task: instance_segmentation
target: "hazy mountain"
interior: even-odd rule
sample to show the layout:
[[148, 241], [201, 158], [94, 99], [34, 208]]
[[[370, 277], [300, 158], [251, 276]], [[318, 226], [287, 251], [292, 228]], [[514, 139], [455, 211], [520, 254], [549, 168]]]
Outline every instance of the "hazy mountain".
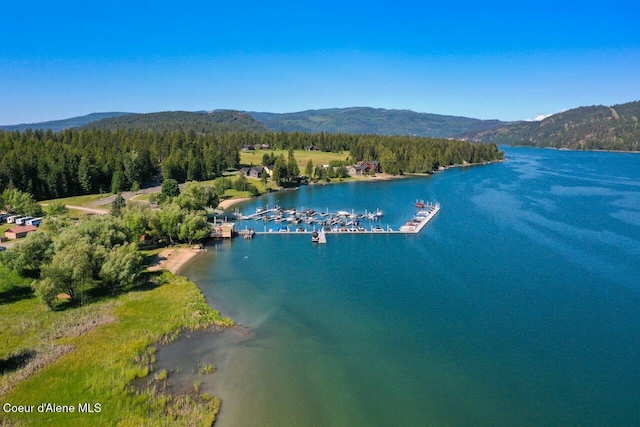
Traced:
[[94, 113], [83, 116], [75, 117], [67, 119], [42, 122], [0, 126], [0, 130], [10, 131], [17, 130], [23, 131], [29, 128], [34, 129], [44, 129], [42, 130], [50, 129], [53, 131], [58, 131], [70, 128], [80, 127], [90, 123], [98, 121], [103, 119], [117, 117], [130, 114], [132, 113], [116, 112], [106, 112], [104, 113]]
[[549, 116], [542, 120], [529, 122], [525, 121], [513, 123], [505, 126], [478, 132], [468, 132], [459, 136], [463, 139], [474, 141], [491, 141], [500, 144], [589, 150], [594, 149], [629, 151], [640, 151], [640, 145], [640, 101], [610, 106], [598, 106], [580, 107]]
[[501, 126], [508, 123], [497, 120], [483, 120], [461, 117], [422, 113], [405, 110], [397, 110], [377, 109], [364, 107], [311, 110], [300, 112], [283, 114], [260, 112], [247, 112], [272, 131], [288, 131], [369, 134], [392, 135], [410, 135], [434, 137], [448, 137], [470, 131], [476, 132]]
[[85, 125], [84, 128], [93, 128], [116, 129], [120, 128], [164, 131], [171, 131], [180, 130], [184, 131], [193, 130], [204, 133], [215, 132], [242, 131], [269, 131], [251, 116], [241, 112], [230, 110], [220, 110], [209, 112], [195, 112], [173, 111], [143, 114], [135, 114], [105, 119]]

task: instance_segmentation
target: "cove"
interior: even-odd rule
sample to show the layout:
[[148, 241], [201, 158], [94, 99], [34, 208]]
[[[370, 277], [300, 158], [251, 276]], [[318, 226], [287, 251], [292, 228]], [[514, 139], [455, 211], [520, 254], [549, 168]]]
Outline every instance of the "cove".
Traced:
[[[302, 187], [299, 191], [273, 193], [239, 206], [245, 213], [274, 203], [286, 208], [384, 210], [383, 224], [396, 228], [415, 212], [414, 200], [423, 199], [441, 203], [441, 210], [419, 235], [328, 235], [326, 245], [312, 245], [308, 236], [257, 236], [251, 241], [237, 240], [213, 243], [181, 272], [200, 286], [213, 306], [247, 329], [184, 339], [158, 351], [159, 364], [163, 364], [163, 353], [174, 351], [170, 364], [213, 363], [218, 370], [202, 384], [204, 390], [222, 398], [222, 409], [216, 423], [220, 426], [279, 425], [407, 425], [639, 425], [637, 401], [640, 390], [640, 165], [639, 155], [505, 147], [507, 162], [476, 167], [451, 169], [433, 176], [390, 181]], [[188, 367], [172, 376], [187, 385], [195, 378]]]

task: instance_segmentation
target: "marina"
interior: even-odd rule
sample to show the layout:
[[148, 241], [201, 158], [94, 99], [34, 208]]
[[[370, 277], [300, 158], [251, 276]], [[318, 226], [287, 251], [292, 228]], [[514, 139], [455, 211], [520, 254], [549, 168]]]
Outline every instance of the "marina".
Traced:
[[[278, 206], [271, 208], [257, 208], [255, 213], [246, 216], [236, 212], [235, 219], [239, 222], [253, 222], [252, 226], [246, 225], [241, 229], [235, 230], [236, 223], [224, 221], [223, 226], [216, 226], [216, 230], [231, 227], [234, 231], [223, 236], [218, 232], [211, 233], [211, 237], [232, 237], [232, 235], [239, 235], [246, 239], [250, 239], [257, 235], [311, 235], [314, 242], [326, 243], [326, 234], [418, 234], [426, 225], [440, 211], [440, 203], [422, 202], [414, 216], [397, 229], [393, 229], [389, 226], [383, 226], [377, 223], [385, 214], [377, 208], [374, 212], [355, 213], [354, 209], [350, 211], [342, 210], [331, 212], [327, 209], [321, 212], [311, 209], [283, 209]], [[262, 228], [258, 225], [263, 222]], [[273, 223], [272, 227], [269, 223]]]

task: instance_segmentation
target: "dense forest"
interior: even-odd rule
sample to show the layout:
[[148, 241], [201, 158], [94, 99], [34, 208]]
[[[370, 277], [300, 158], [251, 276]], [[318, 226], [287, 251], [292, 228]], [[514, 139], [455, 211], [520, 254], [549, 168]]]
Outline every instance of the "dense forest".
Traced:
[[192, 130], [201, 133], [225, 133], [243, 131], [263, 132], [268, 130], [265, 126], [247, 114], [232, 110], [220, 110], [222, 111], [204, 112], [171, 111], [143, 114], [130, 114], [104, 119], [87, 124], [84, 128], [95, 128], [112, 130], [121, 129], [132, 129], [162, 131], [181, 131], [185, 132]]
[[640, 151], [640, 101], [608, 107], [602, 106], [581, 107], [550, 116], [541, 121], [529, 122], [519, 122], [495, 129], [487, 130], [477, 133], [470, 133], [462, 136], [466, 139], [477, 141], [492, 141], [499, 144], [591, 150], [595, 149], [625, 151]]
[[173, 178], [179, 182], [210, 179], [221, 175], [224, 170], [239, 167], [239, 149], [248, 144], [267, 144], [274, 149], [304, 149], [312, 145], [326, 152], [351, 151], [351, 161], [378, 160], [383, 171], [393, 174], [409, 172], [426, 173], [447, 165], [501, 160], [502, 154], [495, 144], [476, 144], [467, 142], [417, 137], [342, 134], [265, 132], [198, 133], [194, 130], [174, 132], [130, 129], [108, 130], [93, 128], [80, 130], [70, 129], [58, 132], [36, 130], [0, 132], [0, 190], [14, 188], [30, 193], [39, 200], [102, 192], [117, 192], [141, 187], [160, 174], [163, 179]]
[[351, 157], [355, 160], [378, 160], [384, 172], [392, 174], [411, 173], [430, 173], [442, 166], [447, 166], [459, 164], [475, 164], [490, 161], [502, 160], [504, 153], [493, 143], [482, 144], [444, 139], [399, 136], [395, 137], [367, 136], [360, 136], [351, 147]]
[[55, 133], [50, 131], [0, 132], [0, 190], [12, 187], [31, 193], [38, 200], [102, 192], [116, 192], [139, 187], [161, 172], [165, 178], [173, 178], [179, 181], [208, 179], [220, 175], [223, 170], [237, 166], [239, 160], [238, 147], [251, 138], [251, 134], [236, 133], [222, 134], [197, 134], [193, 131], [187, 132], [160, 132], [132, 130], [75, 130], [70, 129]]
[[369, 134], [388, 135], [409, 135], [441, 138], [448, 137], [466, 132], [476, 132], [502, 126], [509, 123], [496, 120], [484, 120], [462, 117], [414, 112], [409, 110], [393, 110], [378, 108], [354, 107], [352, 108], [339, 108], [316, 110], [282, 114], [259, 112], [247, 112], [252, 116], [273, 131], [288, 131]]

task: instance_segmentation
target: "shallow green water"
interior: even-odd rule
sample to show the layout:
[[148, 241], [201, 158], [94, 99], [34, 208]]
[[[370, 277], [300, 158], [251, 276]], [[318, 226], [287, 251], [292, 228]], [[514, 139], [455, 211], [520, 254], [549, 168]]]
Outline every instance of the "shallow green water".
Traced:
[[[247, 213], [262, 205], [360, 210], [380, 208], [386, 213], [382, 223], [396, 228], [414, 213], [413, 202], [418, 198], [441, 202], [442, 210], [420, 235], [328, 235], [328, 245], [312, 245], [309, 236], [257, 236], [251, 241], [236, 240], [210, 246], [208, 251], [194, 260], [183, 273], [200, 285], [213, 306], [247, 327], [247, 332], [229, 332], [186, 339], [158, 352], [158, 360], [166, 365], [212, 363], [219, 369], [202, 386], [224, 400], [218, 426], [287, 425], [407, 425], [640, 425], [640, 155], [509, 148], [505, 163], [445, 171], [434, 176], [378, 183], [355, 183], [304, 188], [298, 191], [273, 194], [240, 207]], [[173, 378], [187, 387], [195, 377], [187, 369]]]

